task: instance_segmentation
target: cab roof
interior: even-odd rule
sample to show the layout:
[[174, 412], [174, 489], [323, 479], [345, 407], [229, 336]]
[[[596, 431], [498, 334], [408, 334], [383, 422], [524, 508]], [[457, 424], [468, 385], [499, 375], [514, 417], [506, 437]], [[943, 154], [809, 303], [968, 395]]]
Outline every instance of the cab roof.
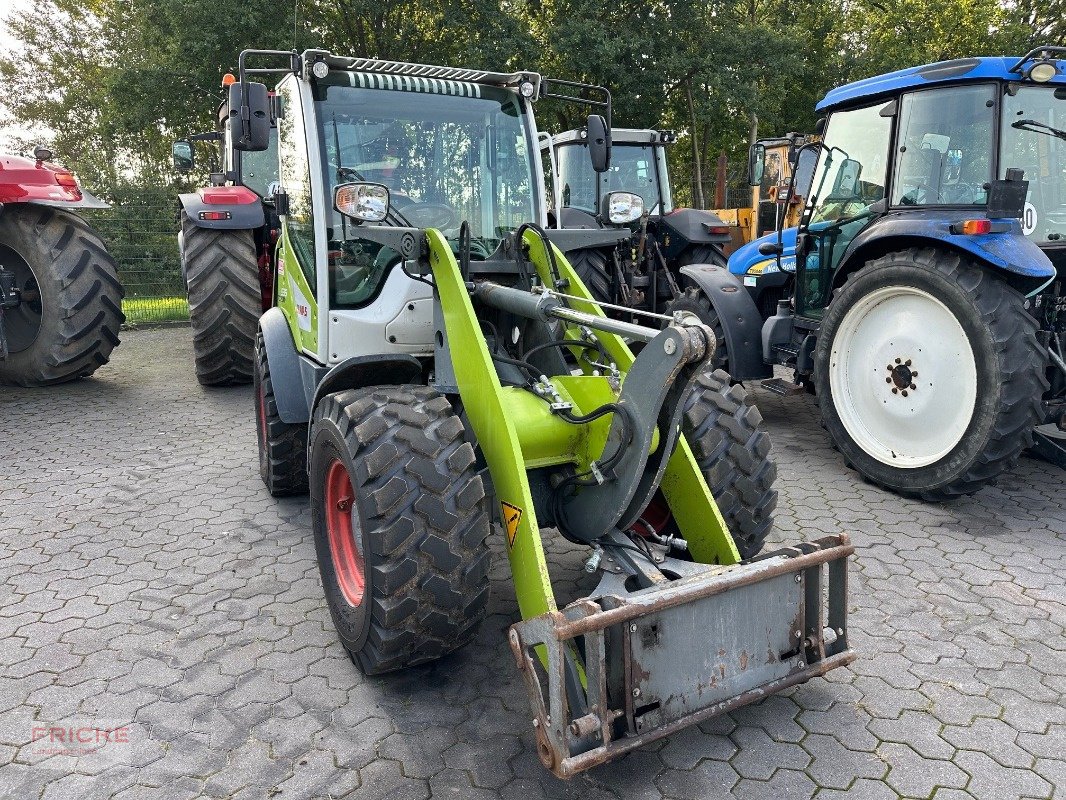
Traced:
[[[1014, 56], [978, 57], [940, 62], [901, 70], [850, 83], [831, 90], [816, 106], [816, 111], [828, 111], [864, 100], [897, 93], [903, 90], [918, 87], [928, 87], [952, 83], [994, 79], [1019, 81], [1023, 80], [1019, 66], [1031, 57], [1032, 53], [1024, 59]], [[1047, 83], [1054, 85], [1066, 84], [1066, 61], [1057, 60], [1058, 74]]]

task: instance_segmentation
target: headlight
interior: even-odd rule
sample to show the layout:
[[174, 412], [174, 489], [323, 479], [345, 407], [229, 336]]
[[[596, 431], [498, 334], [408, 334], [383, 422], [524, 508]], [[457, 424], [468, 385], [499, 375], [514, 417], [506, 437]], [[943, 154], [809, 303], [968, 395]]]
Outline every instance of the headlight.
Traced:
[[312, 66], [311, 71], [314, 76], [319, 79], [323, 79], [329, 74], [329, 66], [323, 61], [316, 61]]

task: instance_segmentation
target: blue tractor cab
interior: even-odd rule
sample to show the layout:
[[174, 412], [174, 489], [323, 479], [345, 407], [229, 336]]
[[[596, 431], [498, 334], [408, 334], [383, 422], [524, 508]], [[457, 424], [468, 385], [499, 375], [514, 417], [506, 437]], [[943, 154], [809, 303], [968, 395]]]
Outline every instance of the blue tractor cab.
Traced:
[[[761, 347], [764, 363], [790, 367], [793, 379], [769, 378], [763, 386], [782, 394], [815, 390], [827, 429], [846, 459], [868, 479], [897, 491], [939, 500], [973, 492], [1011, 466], [1028, 446], [1066, 464], [1066, 365], [1063, 361], [1066, 309], [1066, 48], [1040, 47], [1021, 57], [970, 58], [911, 68], [845, 85], [829, 92], [816, 108], [826, 114], [819, 141], [797, 149], [790, 195], [802, 196], [805, 209], [799, 226], [754, 241], [732, 254], [728, 271], [756, 297], [764, 283], [781, 284], [784, 272], [790, 289], [771, 315], [763, 303]], [[757, 142], [750, 151], [749, 176], [753, 185], [761, 177], [763, 146]], [[754, 301], [746, 313], [759, 313]]]

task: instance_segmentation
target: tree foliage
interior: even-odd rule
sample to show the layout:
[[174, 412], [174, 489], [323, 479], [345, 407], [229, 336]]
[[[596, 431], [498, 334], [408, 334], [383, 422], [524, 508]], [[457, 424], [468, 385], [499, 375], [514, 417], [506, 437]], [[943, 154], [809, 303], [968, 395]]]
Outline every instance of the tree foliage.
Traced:
[[[701, 184], [709, 184], [716, 156], [723, 151], [739, 164], [750, 137], [812, 128], [815, 101], [834, 85], [907, 66], [962, 56], [1018, 52], [1038, 44], [1063, 44], [1066, 39], [1064, 0], [844, 0], [839, 4], [797, 0], [654, 0], [629, 4], [598, 0], [299, 0], [292, 5], [258, 0], [219, 0], [206, 4], [175, 0], [39, 0], [33, 16], [13, 16], [5, 21], [23, 48], [0, 65], [7, 91], [0, 101], [11, 119], [40, 133], [89, 185], [105, 191], [131, 181], [149, 185], [173, 183], [167, 150], [173, 137], [213, 127], [222, 73], [236, 68], [237, 53], [248, 47], [279, 49], [314, 47], [373, 57], [510, 70], [529, 67], [548, 75], [603, 84], [613, 92], [616, 126], [659, 126], [677, 129], [682, 138], [671, 154], [679, 198], [700, 203]], [[578, 121], [572, 109], [548, 104], [537, 112], [544, 128], [557, 131]]]

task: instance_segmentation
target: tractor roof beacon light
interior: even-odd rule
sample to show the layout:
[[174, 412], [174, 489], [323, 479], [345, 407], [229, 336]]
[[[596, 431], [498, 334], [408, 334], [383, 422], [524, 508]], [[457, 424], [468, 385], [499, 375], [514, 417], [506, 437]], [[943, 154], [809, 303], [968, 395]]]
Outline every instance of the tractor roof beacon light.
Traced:
[[227, 87], [231, 85], [236, 82], [236, 78], [233, 73], [227, 72], [222, 77], [221, 83], [223, 87]]

